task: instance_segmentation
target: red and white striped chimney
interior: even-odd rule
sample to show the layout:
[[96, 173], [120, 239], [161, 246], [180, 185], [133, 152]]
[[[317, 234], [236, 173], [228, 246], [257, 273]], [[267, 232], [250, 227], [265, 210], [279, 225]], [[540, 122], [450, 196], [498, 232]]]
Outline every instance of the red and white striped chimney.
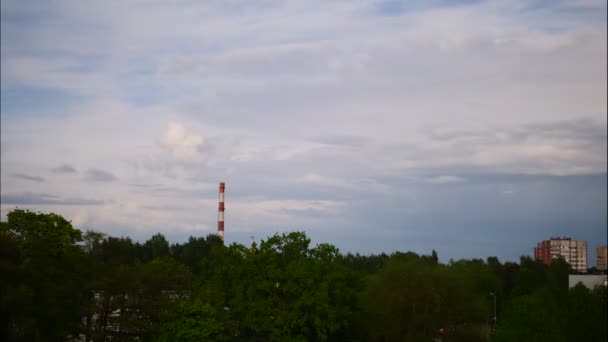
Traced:
[[219, 187], [219, 201], [218, 222], [218, 234], [221, 238], [223, 242], [224, 239], [224, 209], [225, 211], [224, 200], [225, 184], [224, 182], [220, 182]]

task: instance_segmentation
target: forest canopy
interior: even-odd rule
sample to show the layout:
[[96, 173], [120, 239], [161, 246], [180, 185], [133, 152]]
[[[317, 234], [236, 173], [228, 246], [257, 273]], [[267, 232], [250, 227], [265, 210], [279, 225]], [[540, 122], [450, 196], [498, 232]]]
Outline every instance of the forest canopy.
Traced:
[[249, 247], [235, 243], [224, 247], [220, 236], [190, 237], [187, 242], [170, 244], [160, 232], [141, 244], [126, 237], [114, 237], [95, 231], [81, 231], [61, 216], [14, 209], [0, 227], [0, 309], [2, 314], [0, 337], [3, 341], [442, 341], [601, 341], [607, 340], [606, 287], [589, 289], [581, 285], [568, 289], [569, 264], [558, 258], [550, 267], [523, 255], [519, 261], [501, 263], [496, 257], [440, 263], [436, 250], [422, 256], [412, 252], [373, 255], [343, 254], [334, 245], [323, 243], [313, 246], [304, 232], [277, 234]]

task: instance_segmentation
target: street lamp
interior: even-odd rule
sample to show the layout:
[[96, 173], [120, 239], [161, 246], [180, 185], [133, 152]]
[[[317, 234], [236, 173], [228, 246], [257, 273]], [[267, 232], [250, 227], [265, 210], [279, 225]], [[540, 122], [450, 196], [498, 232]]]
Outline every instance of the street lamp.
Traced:
[[496, 312], [496, 295], [493, 293], [491, 292], [489, 293], [492, 297], [493, 295], [494, 304], [493, 309], [494, 307], [494, 316], [493, 318], [494, 322], [494, 326], [496, 326], [497, 317]]

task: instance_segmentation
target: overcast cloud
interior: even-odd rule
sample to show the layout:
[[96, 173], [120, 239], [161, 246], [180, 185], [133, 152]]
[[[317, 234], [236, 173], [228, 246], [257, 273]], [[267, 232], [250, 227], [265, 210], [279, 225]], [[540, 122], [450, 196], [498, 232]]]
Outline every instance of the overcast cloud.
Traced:
[[73, 167], [69, 165], [65, 164], [50, 170], [54, 173], [75, 173], [78, 171]]
[[512, 260], [531, 252], [537, 241], [560, 234], [589, 241], [591, 258], [597, 245], [606, 243], [607, 87], [606, 1], [219, 1], [1, 1], [1, 217], [16, 207], [60, 213], [81, 229], [93, 229], [143, 240], [160, 231], [174, 241], [185, 241], [189, 234], [205, 235], [216, 230], [218, 181], [227, 181], [226, 241], [247, 243], [251, 234], [258, 240], [276, 232], [303, 229], [316, 241], [333, 243], [342, 250], [362, 253], [401, 250], [429, 253], [438, 249], [440, 259], [495, 256]]

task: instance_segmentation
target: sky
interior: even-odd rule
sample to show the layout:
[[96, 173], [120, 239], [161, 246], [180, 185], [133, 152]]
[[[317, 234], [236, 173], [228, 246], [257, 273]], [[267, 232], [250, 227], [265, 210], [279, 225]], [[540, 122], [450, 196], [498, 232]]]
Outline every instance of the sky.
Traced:
[[1, 217], [17, 208], [61, 214], [82, 230], [94, 230], [144, 241], [159, 231], [172, 242], [183, 242], [190, 236], [205, 236], [217, 230], [218, 182], [226, 181], [226, 242], [248, 244], [251, 236], [258, 241], [276, 233], [304, 230], [314, 243], [329, 242], [344, 252], [372, 253], [406, 251], [429, 254], [435, 248], [441, 260], [497, 256], [502, 260], [518, 260], [520, 255], [531, 255], [536, 243], [555, 235], [588, 241], [590, 265], [594, 263], [595, 247], [607, 241], [607, 1], [500, 1], [261, 0], [155, 1], [1, 1]]

